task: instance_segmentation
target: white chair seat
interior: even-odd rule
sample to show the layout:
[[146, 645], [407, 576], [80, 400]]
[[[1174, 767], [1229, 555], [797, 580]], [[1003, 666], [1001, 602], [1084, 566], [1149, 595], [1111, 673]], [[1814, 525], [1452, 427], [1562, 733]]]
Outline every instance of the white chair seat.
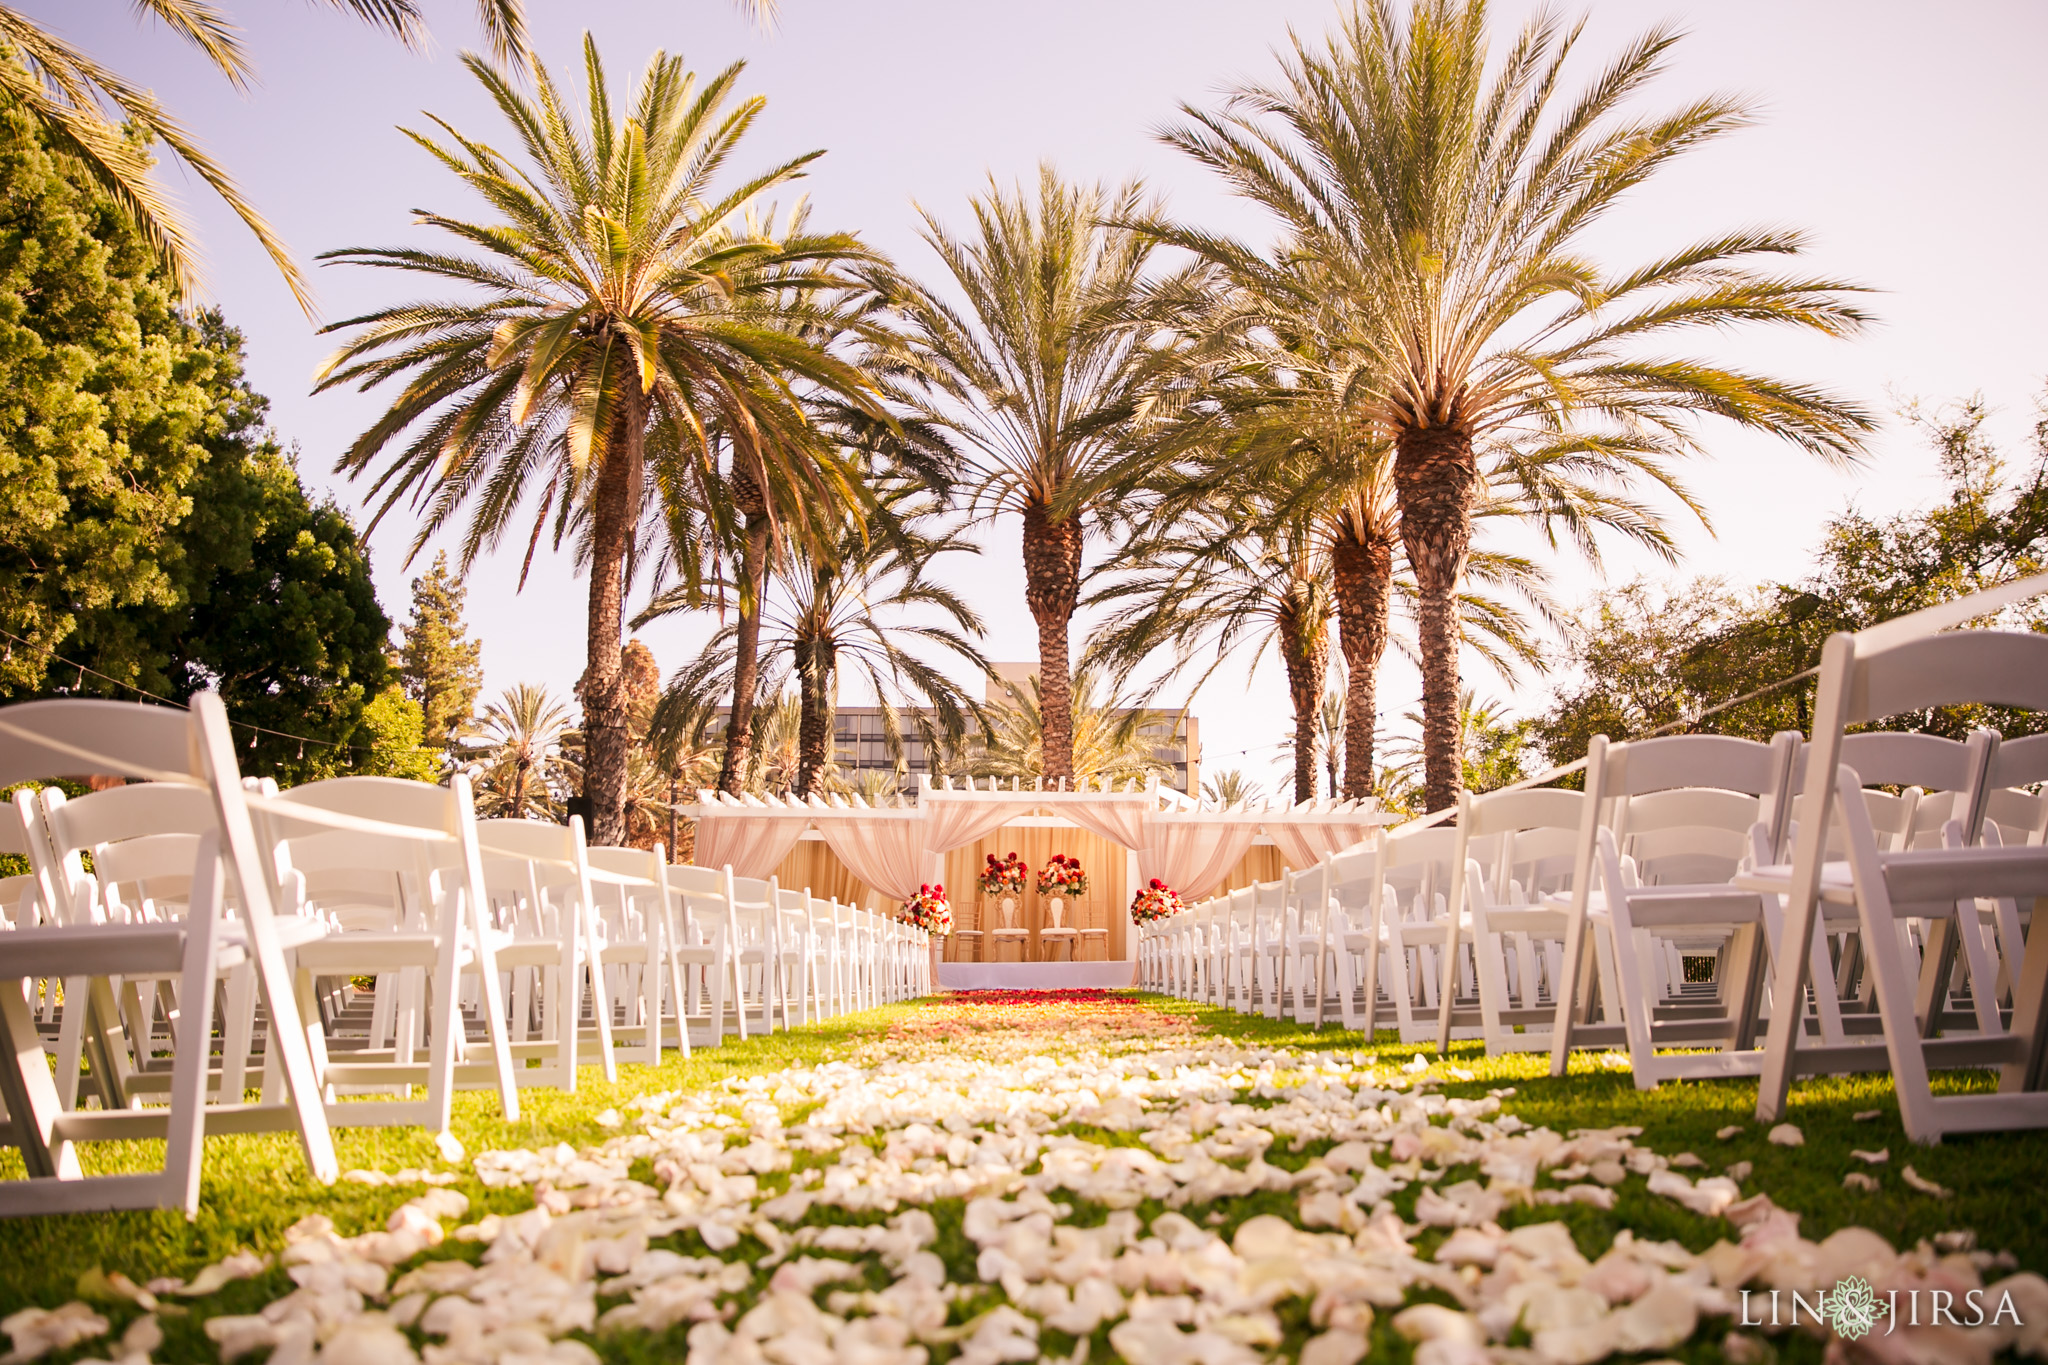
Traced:
[[[0, 978], [68, 977], [89, 963], [92, 973], [123, 976], [176, 973], [181, 966], [187, 931], [182, 923], [164, 923], [34, 926], [0, 933]], [[238, 965], [246, 955], [240, 944], [222, 943], [218, 956], [221, 969]]]

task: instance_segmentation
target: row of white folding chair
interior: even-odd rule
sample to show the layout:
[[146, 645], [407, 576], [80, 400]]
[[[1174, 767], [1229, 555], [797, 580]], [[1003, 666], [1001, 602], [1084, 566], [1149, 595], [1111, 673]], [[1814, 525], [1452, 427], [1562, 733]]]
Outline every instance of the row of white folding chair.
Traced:
[[[209, 796], [215, 823], [194, 837], [181, 901], [162, 918], [71, 920], [53, 879], [45, 887], [37, 923], [16, 922], [0, 939], [0, 1095], [8, 1114], [7, 1139], [21, 1151], [28, 1179], [0, 1183], [0, 1214], [162, 1207], [196, 1213], [204, 1135], [208, 1132], [297, 1129], [312, 1173], [331, 1182], [338, 1169], [273, 909], [271, 889], [235, 759], [224, 710], [217, 696], [201, 693], [187, 710], [81, 699], [25, 703], [0, 710], [0, 783], [12, 785], [81, 770], [119, 774], [202, 791]], [[66, 1111], [45, 1057], [28, 995], [32, 983], [85, 979], [150, 979], [174, 976], [178, 1006], [167, 1107]], [[242, 962], [250, 962], [271, 1017], [281, 1103], [244, 1104], [239, 1090], [207, 1104], [215, 981]], [[84, 1177], [74, 1149], [78, 1141], [166, 1137], [165, 1164], [156, 1172]], [[230, 880], [240, 889], [231, 933], [226, 893]], [[84, 991], [67, 1001], [80, 1007]]]
[[[1837, 634], [1824, 645], [1801, 824], [1787, 862], [1755, 869], [1744, 882], [1784, 900], [1787, 934], [1810, 933], [1827, 902], [1853, 905], [1876, 998], [1883, 1042], [1809, 1043], [1794, 1019], [1773, 1018], [1759, 1093], [1759, 1118], [1781, 1114], [1794, 1076], [1880, 1069], [1891, 1073], [1907, 1135], [1918, 1141], [1938, 1141], [1946, 1132], [2048, 1126], [2048, 1093], [2043, 1095], [2048, 947], [2035, 938], [2011, 979], [2012, 1013], [1977, 1010], [1976, 1029], [1931, 1037], [1944, 1023], [1915, 986], [1915, 968], [1895, 929], [1902, 918], [1952, 922], [1968, 962], [1973, 1000], [1998, 992], [1980, 956], [1968, 953], [1980, 901], [2029, 900], [2048, 890], [2048, 848], [1971, 839], [2000, 775], [2010, 779], [2033, 746], [2015, 744], [2016, 758], [2001, 771], [1994, 751], [1972, 807], [1944, 828], [1944, 847], [1882, 850], [1861, 795], [1863, 775], [1840, 759], [1847, 727], [1894, 715], [1974, 702], [2048, 712], [2048, 638], [2030, 633], [1964, 630], [1920, 635], [1897, 625], [1857, 635]], [[1934, 1097], [1928, 1073], [1935, 1068], [1997, 1066], [1999, 1092]], [[1805, 986], [1811, 964], [1802, 955], [1778, 963], [1778, 993], [1794, 994]], [[1837, 824], [1845, 835], [1847, 859], [1830, 865], [1828, 843]]]

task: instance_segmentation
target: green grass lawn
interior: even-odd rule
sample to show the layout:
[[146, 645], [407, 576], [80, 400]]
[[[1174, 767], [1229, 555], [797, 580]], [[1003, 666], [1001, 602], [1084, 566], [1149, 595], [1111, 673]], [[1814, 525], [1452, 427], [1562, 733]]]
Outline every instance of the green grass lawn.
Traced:
[[[1755, 1082], [1692, 1082], [1639, 1094], [1627, 1073], [1583, 1056], [1563, 1081], [1547, 1078], [1547, 1055], [1488, 1059], [1468, 1044], [1454, 1049], [1449, 1065], [1474, 1075], [1445, 1085], [1447, 1095], [1477, 1095], [1512, 1085], [1503, 1107], [1528, 1122], [1560, 1130], [1639, 1125], [1643, 1144], [1669, 1156], [1691, 1150], [1708, 1164], [1701, 1176], [1738, 1161], [1754, 1164], [1743, 1186], [1803, 1215], [1803, 1234], [1817, 1240], [1839, 1227], [1861, 1224], [1900, 1246], [1950, 1230], [1971, 1229], [1984, 1249], [2012, 1251], [2022, 1269], [2048, 1272], [2048, 1230], [2038, 1210], [2048, 1174], [2048, 1133], [1972, 1137], [1931, 1148], [1910, 1146], [1899, 1125], [1887, 1076], [1808, 1081], [1794, 1089], [1789, 1119], [1805, 1132], [1803, 1148], [1773, 1147], [1754, 1118]], [[192, 1223], [173, 1213], [130, 1213], [24, 1219], [0, 1226], [0, 1316], [30, 1304], [51, 1308], [73, 1297], [78, 1277], [95, 1266], [135, 1279], [189, 1275], [243, 1246], [274, 1253], [287, 1226], [307, 1213], [327, 1214], [344, 1235], [371, 1229], [420, 1188], [312, 1183], [291, 1136], [265, 1135], [209, 1139], [200, 1216]], [[502, 1122], [490, 1093], [458, 1095], [452, 1129], [472, 1154], [492, 1148], [595, 1144], [612, 1135], [594, 1117], [648, 1092], [706, 1087], [724, 1079], [846, 1058], [910, 1009], [900, 1005], [668, 1060], [658, 1068], [624, 1066], [617, 1085], [605, 1085], [595, 1067], [584, 1067], [577, 1095], [524, 1091], [520, 1122]], [[1596, 1256], [1622, 1227], [1701, 1250], [1731, 1230], [1648, 1193], [1641, 1178], [1628, 1179], [1611, 1213], [1581, 1205], [1509, 1213], [1503, 1222], [1564, 1216], [1588, 1254]], [[1387, 1033], [1369, 1045], [1356, 1033], [1321, 1031], [1156, 998], [1156, 1007], [1187, 1016], [1216, 1034], [1257, 1046], [1373, 1051], [1388, 1065], [1434, 1050], [1402, 1047]], [[342, 1169], [440, 1168], [431, 1134], [401, 1129], [336, 1131]], [[198, 1302], [199, 1312], [251, 1313], [292, 1286], [275, 1270]], [[104, 1144], [82, 1150], [88, 1170], [123, 1170], [159, 1160], [161, 1144]], [[529, 1189], [488, 1190], [467, 1172], [454, 1187], [472, 1200], [471, 1217], [529, 1207]], [[215, 1358], [195, 1319], [169, 1320], [162, 1360]], [[662, 1358], [658, 1341], [611, 1337], [599, 1346], [608, 1359]], [[1291, 1213], [1291, 1195], [1232, 1200], [1217, 1210], [1227, 1227], [1283, 1201]], [[1955, 1193], [1943, 1200], [1908, 1189], [1898, 1171], [1906, 1164]], [[1841, 1177], [1851, 1169], [1875, 1173], [1882, 1188], [1869, 1194], [1846, 1190]], [[1866, 1168], [1849, 1150], [1889, 1147], [1890, 1164]], [[1818, 1358], [1818, 1342], [1785, 1342], [1785, 1360]], [[1320, 1148], [1293, 1155], [1275, 1147], [1268, 1159], [1297, 1167]], [[1713, 1343], [1695, 1342], [1682, 1359], [1716, 1360]], [[0, 1176], [20, 1176], [18, 1156], [0, 1158]], [[1095, 1142], [1129, 1142], [1138, 1135], [1088, 1132]], [[67, 1353], [72, 1359], [106, 1352], [103, 1340]], [[970, 1247], [956, 1278], [973, 1279]], [[1744, 1130], [1728, 1142], [1714, 1135], [1729, 1124]], [[107, 1310], [118, 1331], [131, 1310]], [[1851, 1115], [1874, 1108], [1880, 1117], [1857, 1124]], [[1415, 1190], [1395, 1200], [1407, 1216]], [[960, 1215], [934, 1206], [943, 1226]], [[450, 1242], [440, 1254], [475, 1254]]]

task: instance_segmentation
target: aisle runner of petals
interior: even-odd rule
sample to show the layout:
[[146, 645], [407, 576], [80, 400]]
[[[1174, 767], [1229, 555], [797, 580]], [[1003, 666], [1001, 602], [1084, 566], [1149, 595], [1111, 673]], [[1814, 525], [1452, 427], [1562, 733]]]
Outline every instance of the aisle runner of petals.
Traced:
[[[2010, 1263], [1953, 1238], [1899, 1252], [1869, 1230], [1843, 1229], [1817, 1244], [1798, 1235], [1799, 1217], [1724, 1175], [1689, 1178], [1699, 1158], [1651, 1152], [1632, 1128], [1564, 1133], [1530, 1127], [1502, 1108], [1512, 1089], [1469, 1100], [1434, 1093], [1440, 1077], [1362, 1055], [1263, 1050], [1203, 1035], [1182, 1019], [1122, 998], [1081, 994], [940, 1003], [920, 1010], [848, 1061], [730, 1081], [708, 1092], [643, 1096], [631, 1130], [594, 1148], [482, 1152], [473, 1167], [486, 1186], [530, 1188], [530, 1210], [466, 1222], [468, 1200], [436, 1187], [400, 1207], [384, 1230], [344, 1238], [319, 1214], [295, 1224], [281, 1258], [297, 1288], [256, 1314], [206, 1320], [224, 1362], [267, 1351], [272, 1365], [589, 1365], [608, 1336], [683, 1329], [690, 1365], [906, 1365], [1121, 1358], [1133, 1365], [1246, 1365], [1293, 1356], [1303, 1365], [1352, 1365], [1365, 1356], [1376, 1325], [1414, 1343], [1417, 1365], [1580, 1364], [1728, 1333], [1743, 1287], [1809, 1291], [1860, 1274], [1878, 1290], [1983, 1288], [1985, 1271]], [[2048, 1355], [2048, 1281], [2021, 1273], [1988, 1287], [2012, 1295], [2024, 1327], [1920, 1327], [1828, 1347], [1832, 1359], [1967, 1364], [2006, 1350]], [[1609, 1209], [1628, 1178], [1735, 1232], [1702, 1254], [1622, 1233], [1590, 1262], [1559, 1217], [1571, 1203]], [[192, 1302], [269, 1264], [245, 1253], [185, 1283], [97, 1276], [94, 1288], [151, 1309], [107, 1349], [119, 1365], [146, 1365], [162, 1338], [154, 1311], [174, 1297]], [[83, 1302], [8, 1317], [16, 1362], [107, 1335], [108, 1321]], [[1760, 1339], [1729, 1332], [1728, 1359], [1766, 1359]], [[1229, 1199], [1271, 1207], [1220, 1235]], [[1320, 1151], [1296, 1171], [1266, 1161], [1268, 1151]], [[479, 1264], [449, 1256], [464, 1243], [484, 1244]], [[1411, 1222], [1393, 1200], [1413, 1190]]]

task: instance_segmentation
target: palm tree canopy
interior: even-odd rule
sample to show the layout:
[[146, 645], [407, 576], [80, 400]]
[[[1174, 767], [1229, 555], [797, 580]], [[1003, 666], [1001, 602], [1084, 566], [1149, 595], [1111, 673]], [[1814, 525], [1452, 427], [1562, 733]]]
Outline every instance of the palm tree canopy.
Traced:
[[570, 711], [542, 686], [518, 684], [487, 705], [455, 753], [475, 783], [479, 813], [491, 817], [553, 819], [559, 815], [563, 795], [573, 789], [574, 768], [565, 751], [575, 739]]
[[[1144, 734], [1145, 728], [1175, 713], [1143, 709], [1106, 693], [1094, 673], [1082, 669], [1073, 677], [1073, 776], [1077, 782], [1105, 778], [1121, 783], [1170, 773], [1171, 767], [1157, 756], [1159, 741]], [[1040, 688], [1034, 675], [1028, 689], [1005, 681], [1009, 702], [988, 707], [989, 733], [969, 739], [958, 765], [968, 774], [1035, 781], [1045, 775]]]
[[1628, 269], [1604, 271], [1585, 253], [1587, 236], [1629, 192], [1677, 157], [1748, 123], [1747, 109], [1732, 97], [1702, 97], [1662, 117], [1628, 117], [1622, 108], [1662, 71], [1677, 34], [1661, 25], [1636, 40], [1574, 98], [1563, 95], [1562, 71], [1582, 31], [1545, 12], [1529, 21], [1489, 75], [1484, 0], [1417, 0], [1404, 26], [1390, 0], [1363, 0], [1325, 45], [1296, 38], [1277, 84], [1245, 86], [1218, 112], [1182, 106], [1186, 121], [1163, 136], [1278, 218], [1285, 244], [1276, 261], [1231, 238], [1179, 228], [1164, 235], [1281, 299], [1294, 294], [1305, 309], [1341, 300], [1333, 329], [1355, 358], [1345, 397], [1388, 431], [1448, 426], [1472, 436], [1509, 427], [1604, 432], [1662, 451], [1696, 447], [1695, 417], [1713, 414], [1784, 437], [1831, 461], [1852, 457], [1873, 419], [1858, 405], [1820, 390], [1698, 358], [1650, 354], [1649, 347], [1751, 321], [1846, 336], [1865, 324], [1851, 283], [1772, 269], [1808, 245], [1797, 231], [1748, 227], [1705, 238]]
[[1124, 483], [1132, 449], [1122, 437], [1145, 409], [1148, 363], [1131, 306], [1142, 292], [1157, 243], [1123, 224], [1153, 212], [1141, 185], [1068, 185], [1049, 164], [1041, 166], [1035, 200], [1021, 186], [1009, 191], [994, 183], [972, 203], [977, 232], [965, 238], [951, 234], [930, 211], [921, 209], [925, 239], [940, 256], [951, 282], [967, 299], [964, 313], [926, 289], [906, 285], [903, 306], [914, 338], [904, 368], [936, 396], [926, 415], [958, 432], [978, 468], [977, 505], [991, 511], [1046, 507], [1057, 520], [1079, 516]]
[[463, 59], [514, 129], [524, 166], [440, 123], [445, 139], [408, 134], [484, 198], [499, 221], [478, 223], [427, 213], [421, 218], [469, 249], [353, 248], [323, 254], [328, 259], [428, 276], [462, 288], [460, 298], [403, 304], [332, 325], [356, 333], [322, 368], [319, 388], [409, 378], [391, 408], [337, 463], [353, 475], [386, 461], [371, 485], [378, 518], [405, 499], [426, 506], [414, 550], [473, 502], [461, 553], [465, 565], [498, 542], [528, 494], [539, 493], [529, 543], [537, 542], [552, 513], [558, 540], [591, 489], [594, 457], [628, 411], [644, 410], [652, 423], [657, 483], [666, 498], [703, 512], [721, 507], [720, 445], [785, 493], [777, 505], [803, 510], [825, 500], [860, 506], [866, 494], [850, 464], [812, 441], [796, 384], [815, 386], [867, 411], [876, 408], [862, 372], [798, 334], [807, 318], [791, 294], [861, 287], [841, 266], [871, 257], [852, 236], [798, 231], [775, 237], [754, 210], [760, 196], [799, 177], [818, 152], [799, 156], [726, 188], [715, 184], [765, 103], [757, 96], [726, 107], [743, 65], [734, 64], [701, 86], [676, 57], [655, 53], [626, 115], [615, 114], [596, 45], [585, 35], [588, 118], [579, 121], [543, 70], [529, 99], [506, 72], [472, 55]]
[[[981, 718], [981, 708], [966, 691], [915, 649], [919, 646], [949, 654], [985, 675], [993, 668], [973, 641], [984, 631], [981, 617], [955, 592], [929, 575], [935, 559], [947, 553], [979, 553], [956, 529], [925, 529], [938, 511], [926, 495], [901, 481], [878, 497], [886, 534], [848, 523], [829, 550], [798, 550], [763, 607], [761, 691], [779, 695], [790, 676], [817, 669], [816, 685], [830, 698], [836, 681], [850, 674], [877, 698], [887, 739], [899, 756], [905, 720], [930, 744], [957, 743]], [[736, 626], [729, 623], [714, 634], [695, 662], [677, 671], [656, 714], [696, 714], [732, 689]], [[691, 606], [688, 594], [679, 587], [659, 596], [634, 620], [634, 627]], [[905, 699], [918, 704], [906, 715], [900, 708]]]

